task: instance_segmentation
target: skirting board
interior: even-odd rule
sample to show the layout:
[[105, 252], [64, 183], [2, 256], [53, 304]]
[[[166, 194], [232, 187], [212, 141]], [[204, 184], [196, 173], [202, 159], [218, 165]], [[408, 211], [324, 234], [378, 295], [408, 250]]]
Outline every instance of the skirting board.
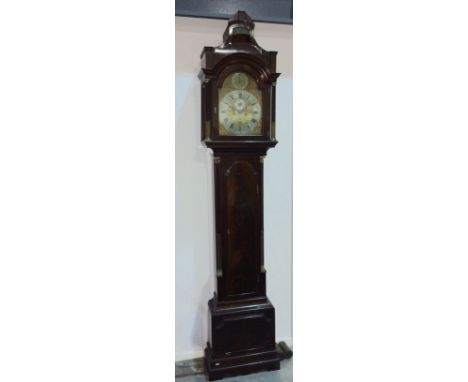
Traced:
[[[191, 352], [176, 353], [175, 356], [175, 362], [200, 358], [204, 357], [204, 349], [198, 349], [200, 350], [195, 350]], [[276, 341], [279, 342], [284, 341], [288, 346], [292, 348], [293, 346], [293, 342], [292, 338], [277, 338]]]

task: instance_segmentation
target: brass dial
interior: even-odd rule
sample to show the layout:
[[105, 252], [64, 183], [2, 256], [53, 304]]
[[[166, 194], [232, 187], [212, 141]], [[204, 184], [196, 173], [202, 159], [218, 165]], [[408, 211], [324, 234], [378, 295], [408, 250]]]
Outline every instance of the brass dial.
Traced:
[[257, 88], [255, 80], [248, 74], [241, 72], [236, 72], [227, 77], [219, 91], [219, 97], [218, 114], [220, 130], [220, 135], [249, 136], [261, 135], [262, 118], [261, 93]]

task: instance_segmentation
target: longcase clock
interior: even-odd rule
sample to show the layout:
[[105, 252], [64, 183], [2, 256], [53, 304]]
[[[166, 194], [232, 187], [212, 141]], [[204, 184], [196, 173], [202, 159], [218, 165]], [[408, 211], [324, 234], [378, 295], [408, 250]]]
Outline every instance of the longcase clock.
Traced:
[[213, 380], [229, 376], [265, 370], [279, 369], [280, 365], [275, 342], [275, 310], [266, 295], [266, 271], [264, 266], [263, 195], [263, 162], [268, 149], [276, 145], [275, 132], [275, 85], [279, 75], [276, 71], [276, 52], [263, 50], [253, 38], [254, 23], [244, 11], [238, 11], [229, 21], [223, 36], [223, 43], [218, 47], [205, 47], [201, 55], [202, 67], [199, 76], [202, 83], [202, 141], [213, 152], [214, 168], [216, 267], [217, 291], [209, 302], [209, 337], [205, 353], [205, 363], [208, 379]]

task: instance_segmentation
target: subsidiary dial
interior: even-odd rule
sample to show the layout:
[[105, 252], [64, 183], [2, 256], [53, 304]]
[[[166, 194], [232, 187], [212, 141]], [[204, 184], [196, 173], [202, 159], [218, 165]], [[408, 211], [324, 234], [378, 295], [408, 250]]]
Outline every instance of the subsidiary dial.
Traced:
[[237, 72], [239, 73], [235, 73], [232, 77], [232, 84], [234, 88], [239, 89], [245, 89], [247, 86], [249, 82], [247, 75], [241, 72]]

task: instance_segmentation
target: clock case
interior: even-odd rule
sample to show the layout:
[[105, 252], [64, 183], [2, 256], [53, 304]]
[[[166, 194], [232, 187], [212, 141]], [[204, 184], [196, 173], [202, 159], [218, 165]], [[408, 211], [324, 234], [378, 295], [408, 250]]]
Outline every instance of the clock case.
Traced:
[[[209, 302], [209, 337], [205, 353], [206, 372], [209, 380], [264, 370], [275, 370], [281, 368], [275, 342], [275, 309], [266, 295], [266, 273], [264, 265], [263, 226], [263, 160], [268, 149], [276, 145], [275, 132], [275, 100], [276, 80], [280, 74], [276, 72], [276, 52], [263, 50], [251, 35], [255, 25], [245, 12], [240, 11], [229, 20], [223, 36], [223, 44], [218, 47], [205, 47], [201, 53], [202, 67], [199, 76], [202, 83], [202, 121], [201, 138], [205, 145], [213, 151], [214, 171], [216, 263], [216, 276], [217, 292]], [[262, 93], [262, 117], [261, 136], [228, 136], [219, 134], [218, 117], [218, 94], [225, 78], [232, 73], [241, 71], [246, 72], [254, 79]]]

